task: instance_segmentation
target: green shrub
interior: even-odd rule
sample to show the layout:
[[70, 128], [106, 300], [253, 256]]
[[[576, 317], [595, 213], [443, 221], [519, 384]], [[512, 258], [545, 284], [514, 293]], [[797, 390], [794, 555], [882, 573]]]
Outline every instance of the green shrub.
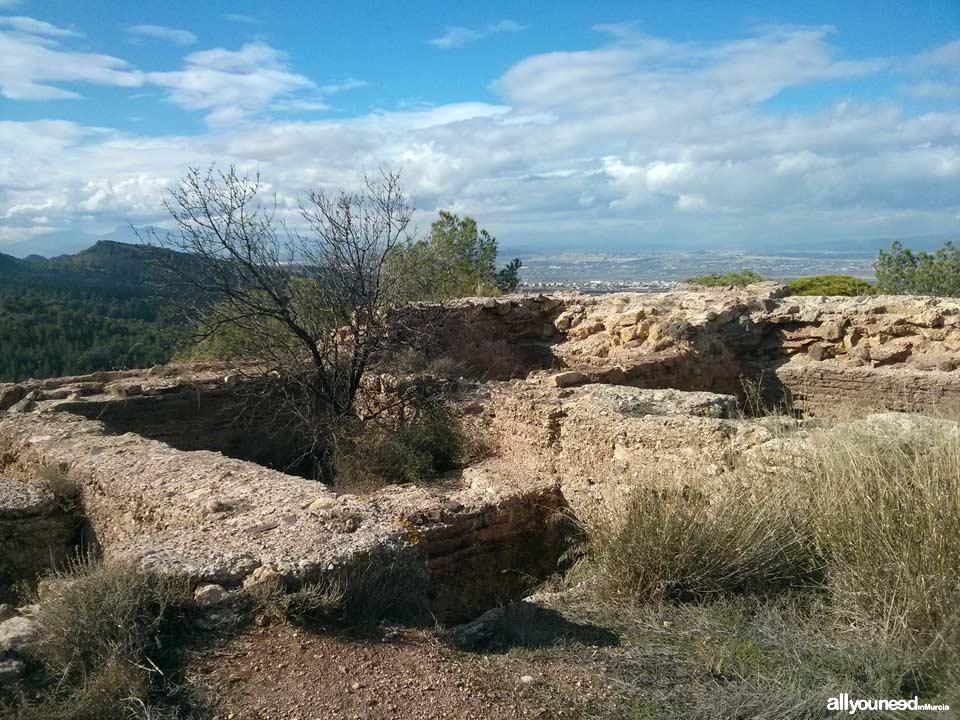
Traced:
[[931, 253], [921, 251], [916, 253], [895, 241], [889, 250], [880, 250], [875, 266], [877, 281], [876, 285], [878, 292], [893, 294], [912, 294], [954, 297], [960, 295], [960, 250], [948, 241], [942, 247]]
[[498, 240], [486, 230], [479, 227], [475, 219], [441, 210], [438, 217], [431, 225], [429, 235], [421, 240], [411, 240], [391, 253], [387, 260], [387, 283], [399, 300], [437, 300], [474, 295], [497, 295], [503, 292], [514, 292], [520, 284], [519, 272], [523, 262], [517, 257], [497, 271]]
[[790, 294], [805, 296], [856, 296], [873, 294], [875, 288], [866, 281], [849, 275], [818, 275], [793, 279], [788, 285]]
[[760, 282], [764, 280], [762, 276], [754, 271], [749, 269], [744, 269], [737, 271], [732, 271], [721, 274], [719, 273], [711, 273], [688, 278], [685, 282], [708, 287], [726, 287], [730, 286], [739, 287], [744, 287], [753, 283]]
[[468, 456], [468, 442], [461, 431], [457, 419], [442, 402], [428, 401], [418, 407], [412, 408], [412, 415], [398, 420], [355, 423], [342, 430], [335, 462], [336, 485], [354, 490], [374, 490], [389, 484], [418, 483], [429, 481], [459, 466]]

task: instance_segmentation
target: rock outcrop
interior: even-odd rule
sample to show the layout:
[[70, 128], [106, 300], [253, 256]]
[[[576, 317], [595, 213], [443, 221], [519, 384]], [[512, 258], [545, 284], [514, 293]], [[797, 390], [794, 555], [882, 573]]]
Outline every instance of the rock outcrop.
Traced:
[[[559, 519], [571, 512], [584, 518], [602, 503], [652, 479], [660, 483], [720, 482], [733, 457], [804, 435], [791, 418], [753, 420], [742, 415], [745, 377], [770, 403], [787, 402], [805, 414], [825, 414], [838, 401], [891, 410], [910, 410], [960, 400], [960, 302], [926, 298], [785, 298], [783, 287], [770, 283], [735, 290], [594, 296], [512, 297], [418, 306], [407, 315], [396, 337], [415, 355], [404, 362], [431, 373], [468, 377], [452, 384], [451, 396], [472, 433], [489, 438], [493, 456], [456, 472], [434, 487], [392, 486], [367, 495], [339, 494], [316, 482], [282, 472], [267, 414], [238, 423], [229, 403], [243, 377], [228, 365], [179, 366], [0, 385], [0, 474], [29, 481], [41, 467], [62, 467], [82, 489], [83, 507], [95, 541], [107, 558], [131, 558], [151, 569], [187, 576], [195, 583], [198, 602], [214, 604], [230, 591], [268, 576], [295, 585], [360, 566], [383, 554], [419, 564], [426, 571], [433, 610], [440, 618], [468, 617], [522, 594], [528, 582], [555, 572], [569, 531]], [[61, 536], [50, 500], [28, 482], [6, 481], [0, 484], [0, 524], [7, 577], [30, 575]], [[383, 375], [372, 379], [365, 392], [390, 393], [416, 379]], [[417, 354], [417, 327], [429, 325], [435, 333], [434, 352]], [[23, 544], [30, 552], [5, 552]]]

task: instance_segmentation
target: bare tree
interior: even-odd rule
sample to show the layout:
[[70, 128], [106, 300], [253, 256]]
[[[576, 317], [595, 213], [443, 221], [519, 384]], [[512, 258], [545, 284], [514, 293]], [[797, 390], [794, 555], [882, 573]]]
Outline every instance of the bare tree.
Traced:
[[277, 216], [277, 199], [262, 203], [260, 176], [245, 177], [232, 167], [226, 171], [191, 169], [177, 188], [168, 193], [164, 203], [177, 226], [172, 232], [151, 231], [144, 240], [172, 252], [154, 253], [168, 285], [183, 286], [190, 316], [198, 323], [198, 338], [207, 338], [230, 331], [242, 345], [244, 359], [258, 376], [274, 376], [270, 392], [283, 396], [276, 409], [294, 419], [311, 437], [309, 452], [330, 441], [331, 429], [337, 422], [352, 415], [363, 375], [372, 361], [382, 353], [388, 335], [385, 310], [395, 298], [396, 281], [385, 267], [394, 249], [408, 238], [412, 209], [400, 186], [398, 173], [381, 170], [376, 177], [364, 177], [364, 190], [357, 192], [312, 190], [298, 205], [303, 229], [291, 230]]

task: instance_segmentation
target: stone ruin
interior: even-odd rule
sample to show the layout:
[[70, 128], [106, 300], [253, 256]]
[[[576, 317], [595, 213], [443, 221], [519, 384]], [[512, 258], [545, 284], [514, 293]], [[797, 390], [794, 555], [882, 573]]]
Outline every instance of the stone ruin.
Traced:
[[[232, 409], [239, 382], [230, 366], [172, 366], [0, 385], [0, 602], [12, 600], [15, 581], [32, 581], [84, 543], [111, 559], [132, 559], [147, 568], [188, 577], [204, 596], [214, 596], [278, 575], [291, 587], [384, 557], [416, 562], [427, 571], [431, 609], [441, 620], [461, 620], [523, 595], [534, 581], [555, 573], [571, 534], [558, 515], [587, 516], [601, 501], [654, 477], [684, 483], [705, 473], [720, 477], [732, 454], [761, 448], [777, 436], [769, 421], [744, 416], [743, 407], [759, 402], [782, 407], [799, 416], [818, 416], [854, 399], [865, 411], [920, 411], [960, 400], [960, 302], [916, 297], [787, 297], [782, 285], [760, 284], [745, 289], [642, 294], [523, 296], [456, 301], [442, 307], [437, 346], [409, 363], [429, 371], [441, 368], [456, 378], [450, 395], [468, 428], [490, 440], [491, 455], [429, 486], [394, 485], [365, 495], [341, 492], [282, 470], [284, 448], [269, 428], [270, 416], [238, 418]], [[83, 526], [36, 482], [41, 473], [65, 473], [79, 487]], [[417, 314], [438, 318], [437, 305], [407, 309], [404, 327], [415, 327]], [[381, 376], [372, 384], [384, 393], [405, 379]]]

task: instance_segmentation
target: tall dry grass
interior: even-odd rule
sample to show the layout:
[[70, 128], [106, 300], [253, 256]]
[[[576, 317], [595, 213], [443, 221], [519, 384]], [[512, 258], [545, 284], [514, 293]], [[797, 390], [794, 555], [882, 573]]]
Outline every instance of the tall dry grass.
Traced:
[[917, 658], [942, 688], [957, 680], [960, 663], [960, 425], [926, 417], [891, 414], [865, 421], [848, 422], [812, 432], [799, 462], [795, 445], [784, 458], [753, 458], [737, 466], [719, 483], [703, 483], [703, 492], [660, 488], [654, 482], [633, 492], [626, 501], [608, 508], [588, 528], [587, 567], [603, 597], [620, 603], [707, 600], [799, 589], [827, 609], [822, 621], [840, 633], [850, 633]]
[[883, 422], [854, 422], [818, 435], [812, 444], [810, 472], [797, 472], [787, 480], [797, 497], [798, 515], [811, 529], [817, 551], [823, 557], [834, 608], [843, 621], [868, 626], [888, 637], [942, 645], [945, 640], [959, 641], [960, 615], [960, 425], [918, 416], [890, 416]]
[[610, 600], [680, 600], [702, 600], [727, 594], [764, 593], [791, 587], [806, 587], [820, 582], [820, 564], [806, 532], [791, 516], [786, 496], [772, 489], [759, 493], [751, 492], [745, 484], [737, 483], [738, 493], [727, 487], [717, 494], [668, 487], [646, 487], [635, 490], [622, 505], [602, 512], [588, 527], [590, 561], [599, 569], [600, 587]]

